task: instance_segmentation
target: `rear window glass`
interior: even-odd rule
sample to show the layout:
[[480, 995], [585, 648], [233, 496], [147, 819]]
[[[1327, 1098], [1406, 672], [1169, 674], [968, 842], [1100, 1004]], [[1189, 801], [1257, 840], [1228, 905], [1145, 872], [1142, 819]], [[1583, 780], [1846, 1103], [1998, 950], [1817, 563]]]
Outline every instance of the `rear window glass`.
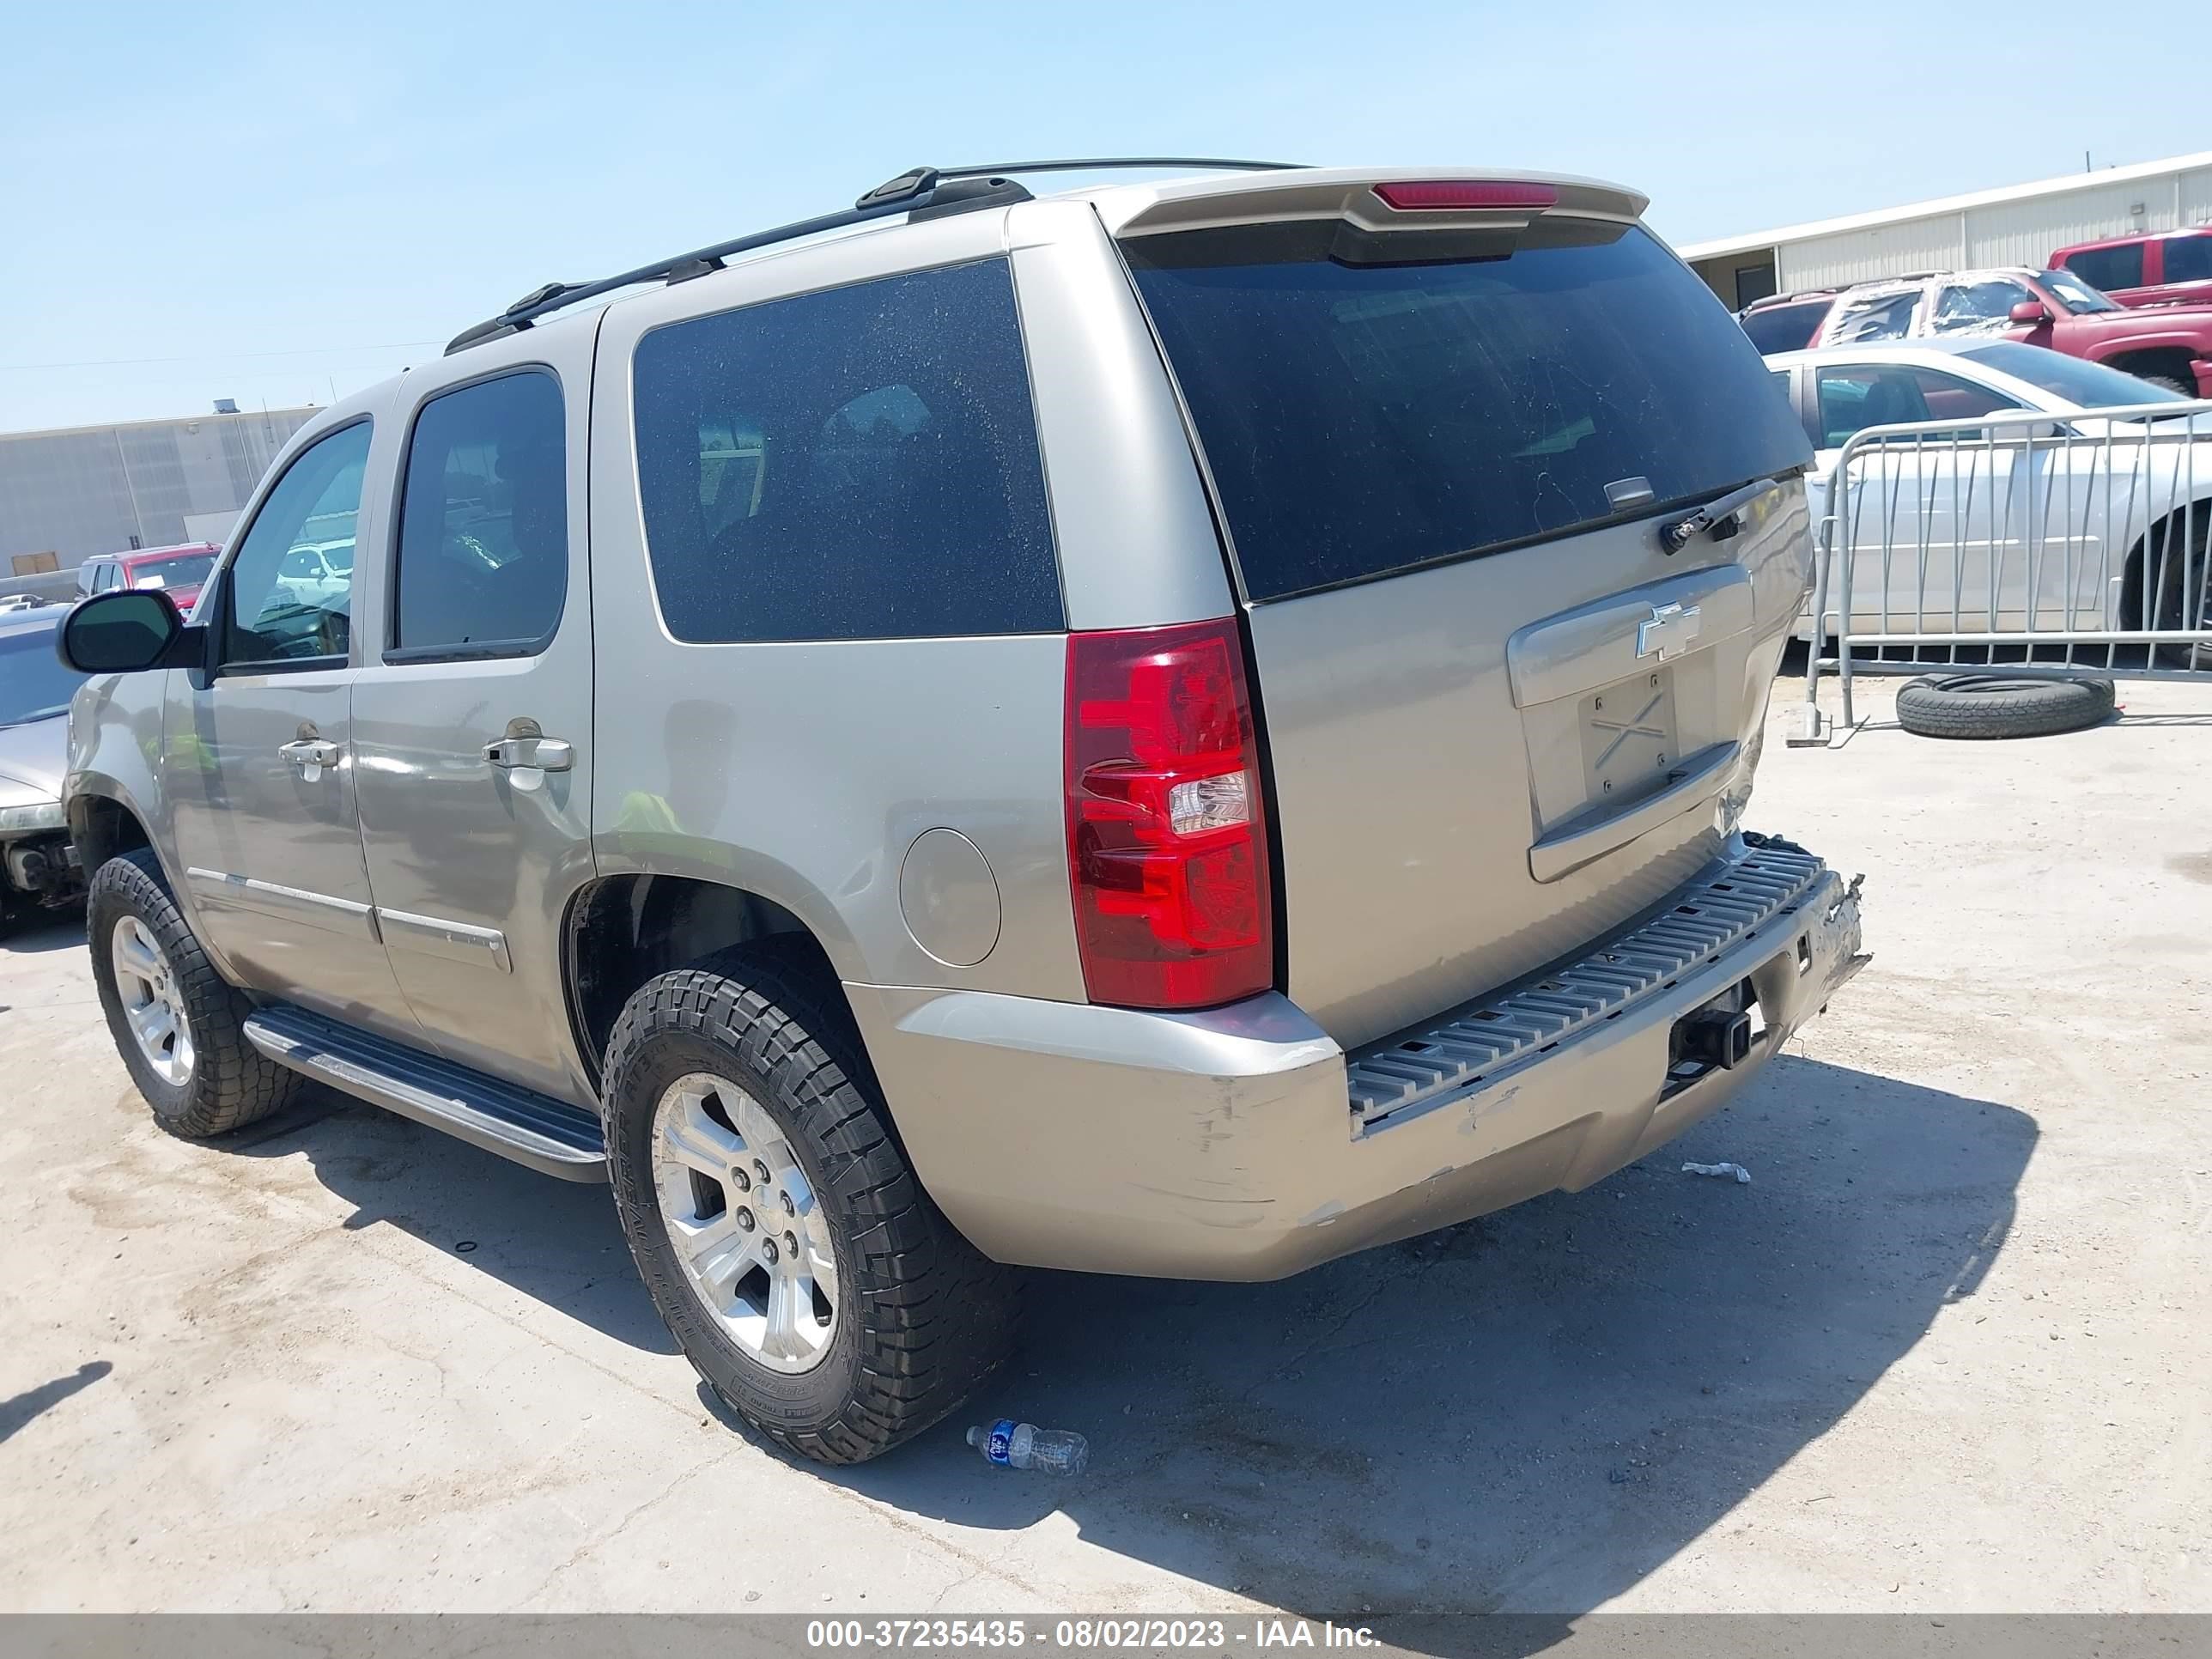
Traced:
[[1809, 346], [1813, 334], [1832, 306], [1831, 298], [1815, 301], [1763, 308], [1745, 313], [1741, 319], [1742, 327], [1758, 350], [1764, 354], [1801, 349]]
[[662, 617], [677, 639], [701, 642], [969, 635], [1056, 630], [1064, 625], [1042, 472], [1009, 269], [1000, 259], [854, 284], [675, 324], [647, 334], [635, 351], [636, 423], [644, 526]]
[[1572, 219], [1540, 222], [1497, 256], [1419, 264], [1348, 264], [1330, 257], [1336, 226], [1300, 222], [1134, 239], [1124, 246], [1187, 398], [1231, 524], [1247, 595], [1261, 601], [1565, 533], [1616, 516], [1607, 486], [1644, 478], [1661, 503], [1708, 495], [1808, 462], [1808, 443], [1741, 329], [1704, 284], [1640, 228]]
[[2069, 255], [2064, 266], [2094, 288], [2106, 291], [2135, 288], [2143, 285], [2144, 247], [2140, 242], [2113, 246], [2079, 251]]

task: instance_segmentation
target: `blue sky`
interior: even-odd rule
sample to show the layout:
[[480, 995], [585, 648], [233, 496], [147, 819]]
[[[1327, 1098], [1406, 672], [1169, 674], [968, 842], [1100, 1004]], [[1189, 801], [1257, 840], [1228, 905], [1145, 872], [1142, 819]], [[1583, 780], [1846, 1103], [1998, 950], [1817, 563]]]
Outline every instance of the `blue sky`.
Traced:
[[2045, 3], [1781, 6], [1568, 0], [1510, 4], [1023, 5], [542, 4], [42, 4], [0, 0], [0, 293], [10, 325], [0, 351], [0, 430], [199, 412], [222, 395], [248, 407], [330, 400], [434, 351], [450, 335], [548, 278], [577, 279], [839, 204], [910, 165], [1102, 153], [1234, 154], [1334, 162], [1444, 161], [1595, 173], [1647, 191], [1656, 229], [1680, 242], [2064, 173], [2212, 147], [2192, 66], [2212, 56], [2212, 9]]

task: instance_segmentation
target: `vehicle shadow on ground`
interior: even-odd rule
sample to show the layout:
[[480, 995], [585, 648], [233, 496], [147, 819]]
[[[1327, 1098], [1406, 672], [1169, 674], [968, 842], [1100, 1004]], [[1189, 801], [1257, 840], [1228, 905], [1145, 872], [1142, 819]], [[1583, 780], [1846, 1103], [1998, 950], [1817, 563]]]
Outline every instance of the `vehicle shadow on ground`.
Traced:
[[[811, 1474], [914, 1516], [1015, 1532], [1061, 1513], [1089, 1543], [1256, 1602], [1310, 1617], [1389, 1614], [1391, 1641], [1434, 1652], [1537, 1650], [1565, 1633], [1564, 1621], [1620, 1595], [1698, 1539], [1849, 1410], [1950, 1304], [1971, 1297], [2011, 1226], [2016, 1187], [2038, 1138], [2033, 1120], [2014, 1109], [1785, 1054], [1730, 1109], [1583, 1194], [1554, 1194], [1441, 1234], [1370, 1251], [1273, 1285], [1201, 1285], [1049, 1273], [1031, 1276], [1026, 1347], [965, 1411], [878, 1463]], [[307, 1156], [323, 1182], [356, 1206], [348, 1226], [395, 1225], [617, 1340], [660, 1353], [673, 1350], [632, 1267], [605, 1188], [551, 1182], [417, 1125], [323, 1091], [234, 1145], [246, 1156]], [[1073, 1481], [988, 1469], [962, 1439], [967, 1424], [1003, 1415], [1083, 1431], [1091, 1439], [1091, 1473]], [[1560, 1616], [1475, 1629], [1443, 1621], [1425, 1633], [1419, 1614], [1497, 1609]], [[1751, 1185], [1680, 1174], [1686, 1159], [1747, 1164]]]
[[[1091, 1544], [1308, 1617], [1486, 1610], [1580, 1613], [1620, 1595], [1695, 1540], [1846, 1412], [1950, 1304], [1972, 1297], [2011, 1225], [2016, 1187], [2038, 1136], [2033, 1119], [2010, 1108], [1785, 1055], [1733, 1107], [1655, 1156], [1578, 1195], [1555, 1194], [1444, 1233], [1362, 1254], [1274, 1285], [1212, 1285], [1040, 1274], [1031, 1296], [1027, 1352], [962, 1416], [879, 1463], [823, 1475], [903, 1511], [974, 1528], [1022, 1528], [1060, 1510]], [[1091, 1472], [1073, 1481], [987, 1469], [962, 1438], [966, 1422], [1001, 1415], [1081, 1431], [1091, 1438]], [[1687, 1158], [1747, 1164], [1752, 1185], [1680, 1174]], [[1431, 1643], [1398, 1627], [1390, 1638], [1448, 1652], [1478, 1637], [1443, 1626]]]
[[392, 1225], [615, 1340], [647, 1352], [674, 1355], [678, 1347], [653, 1309], [629, 1254], [607, 1187], [549, 1178], [441, 1133], [312, 1084], [297, 1105], [217, 1145], [225, 1152], [252, 1157], [306, 1157], [323, 1185], [355, 1207], [344, 1224], [349, 1231]]
[[82, 950], [87, 946], [84, 918], [81, 906], [52, 911], [35, 912], [0, 924], [0, 954], [42, 955], [66, 950]]

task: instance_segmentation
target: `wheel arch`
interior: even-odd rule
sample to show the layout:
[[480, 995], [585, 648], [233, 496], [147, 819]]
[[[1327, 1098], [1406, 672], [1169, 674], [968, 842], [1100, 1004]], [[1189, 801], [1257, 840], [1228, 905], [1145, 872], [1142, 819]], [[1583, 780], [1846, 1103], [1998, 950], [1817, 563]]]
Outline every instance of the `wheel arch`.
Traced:
[[2192, 364], [2200, 352], [2191, 342], [2179, 337], [2147, 340], [2135, 339], [2113, 349], [2094, 360], [2119, 371], [2140, 376], [2154, 374], [2177, 380], [2185, 389], [2193, 386], [2196, 379]]
[[88, 882], [102, 864], [118, 854], [139, 848], [150, 851], [173, 896], [179, 892], [180, 884], [153, 830], [148, 816], [120, 782], [102, 774], [80, 774], [72, 778], [66, 808], [69, 831]]
[[564, 989], [575, 1041], [595, 1087], [601, 1082], [608, 1041], [624, 1006], [639, 988], [659, 974], [693, 964], [732, 948], [777, 939], [790, 963], [816, 982], [833, 1005], [850, 1012], [833, 947], [799, 911], [767, 893], [738, 884], [670, 872], [635, 872], [599, 876], [578, 890], [569, 901], [562, 930]]
[[2154, 627], [2147, 614], [2144, 601], [2145, 578], [2148, 551], [2154, 539], [2172, 532], [2177, 526], [2186, 532], [2189, 526], [2196, 526], [2200, 542], [2204, 539], [2207, 527], [2212, 526], [2212, 490], [2206, 491], [2153, 521], [2129, 546], [2123, 568], [2119, 614], [2113, 621], [2124, 629]]

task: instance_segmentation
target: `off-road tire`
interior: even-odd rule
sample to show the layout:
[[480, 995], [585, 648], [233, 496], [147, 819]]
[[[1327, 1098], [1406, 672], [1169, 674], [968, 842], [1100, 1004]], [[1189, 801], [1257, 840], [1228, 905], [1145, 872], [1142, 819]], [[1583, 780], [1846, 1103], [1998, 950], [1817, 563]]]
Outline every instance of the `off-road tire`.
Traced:
[[[161, 1128], [182, 1138], [198, 1139], [223, 1135], [267, 1117], [290, 1103], [306, 1079], [266, 1058], [245, 1038], [241, 1026], [253, 1009], [250, 1000], [218, 975], [183, 917], [149, 849], [139, 848], [111, 857], [93, 876], [87, 896], [87, 930], [94, 981], [109, 1029], [127, 1069]], [[125, 1017], [116, 982], [112, 944], [115, 927], [125, 916], [136, 916], [153, 934], [184, 997], [194, 1049], [192, 1067], [183, 1085], [172, 1084], [149, 1068]]]
[[[624, 1233], [657, 1309], [703, 1381], [740, 1417], [787, 1450], [828, 1464], [854, 1464], [876, 1456], [939, 1421], [956, 1408], [1011, 1351], [1018, 1322], [1018, 1274], [984, 1258], [951, 1224], [917, 1182], [898, 1143], [842, 996], [772, 943], [733, 950], [649, 981], [629, 999], [610, 1039], [603, 1092], [611, 1178]], [[830, 1224], [841, 1301], [827, 1352], [811, 1369], [794, 1374], [772, 1370], [732, 1340], [688, 1282], [676, 1258], [656, 1196], [653, 1162], [653, 1112], [665, 1091], [679, 1077], [701, 1071], [725, 1076], [750, 1093], [786, 1137]]]
[[2114, 708], [2114, 683], [2095, 678], [2054, 679], [2008, 678], [1997, 674], [1960, 674], [1914, 679], [1900, 690], [1896, 704], [1898, 721], [1907, 732], [1934, 738], [1978, 739], [2009, 738], [2052, 734], [2085, 728], [2107, 719]]
[[2174, 392], [2186, 398], [2194, 398], [2197, 395], [2194, 388], [2185, 384], [2179, 379], [2171, 375], [2152, 374], [2137, 376], [2149, 384]]

